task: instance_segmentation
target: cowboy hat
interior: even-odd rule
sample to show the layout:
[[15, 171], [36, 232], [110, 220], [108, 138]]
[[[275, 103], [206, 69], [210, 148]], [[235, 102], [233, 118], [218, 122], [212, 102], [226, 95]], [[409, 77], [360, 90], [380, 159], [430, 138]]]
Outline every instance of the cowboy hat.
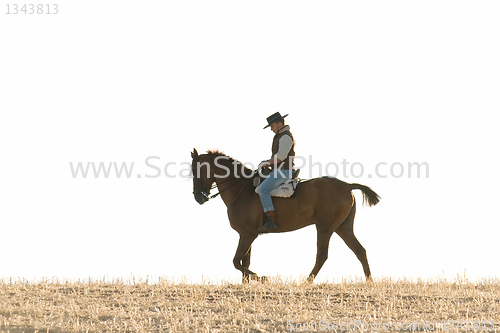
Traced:
[[275, 113], [267, 118], [268, 125], [264, 127], [264, 129], [268, 127], [273, 123], [277, 121], [283, 120], [284, 118], [288, 116], [288, 114], [287, 114], [283, 116], [278, 112]]

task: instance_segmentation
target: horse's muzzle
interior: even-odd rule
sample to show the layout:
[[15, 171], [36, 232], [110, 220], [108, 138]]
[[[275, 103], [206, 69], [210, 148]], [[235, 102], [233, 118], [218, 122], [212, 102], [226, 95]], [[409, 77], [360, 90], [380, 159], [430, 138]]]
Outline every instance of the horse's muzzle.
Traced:
[[199, 192], [201, 193], [194, 193], [195, 199], [200, 205], [201, 205], [208, 201], [209, 199], [207, 194], [203, 192]]

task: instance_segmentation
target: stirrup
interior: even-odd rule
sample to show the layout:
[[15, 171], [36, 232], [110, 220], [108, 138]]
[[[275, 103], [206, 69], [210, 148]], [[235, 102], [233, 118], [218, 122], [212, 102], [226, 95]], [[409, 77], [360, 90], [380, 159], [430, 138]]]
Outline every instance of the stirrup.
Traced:
[[258, 229], [259, 232], [265, 232], [279, 227], [268, 217], [264, 213], [264, 224], [260, 227]]

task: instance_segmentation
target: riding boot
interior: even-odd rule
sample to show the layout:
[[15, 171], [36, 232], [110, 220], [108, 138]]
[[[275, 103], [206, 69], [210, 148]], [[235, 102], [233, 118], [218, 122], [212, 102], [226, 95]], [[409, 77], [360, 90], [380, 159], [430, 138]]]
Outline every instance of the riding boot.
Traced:
[[275, 211], [273, 210], [264, 213], [264, 224], [260, 227], [258, 229], [259, 232], [265, 232], [269, 231], [278, 227], [275, 223], [276, 220], [275, 215]]

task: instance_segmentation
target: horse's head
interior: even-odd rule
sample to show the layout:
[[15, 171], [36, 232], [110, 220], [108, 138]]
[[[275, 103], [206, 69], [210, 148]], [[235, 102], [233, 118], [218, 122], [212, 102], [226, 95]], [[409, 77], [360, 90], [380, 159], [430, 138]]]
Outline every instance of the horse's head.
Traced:
[[215, 181], [213, 170], [210, 169], [212, 164], [209, 160], [206, 155], [199, 156], [195, 148], [191, 154], [192, 158], [193, 191], [195, 199], [200, 205], [204, 203], [209, 200], [210, 189]]

